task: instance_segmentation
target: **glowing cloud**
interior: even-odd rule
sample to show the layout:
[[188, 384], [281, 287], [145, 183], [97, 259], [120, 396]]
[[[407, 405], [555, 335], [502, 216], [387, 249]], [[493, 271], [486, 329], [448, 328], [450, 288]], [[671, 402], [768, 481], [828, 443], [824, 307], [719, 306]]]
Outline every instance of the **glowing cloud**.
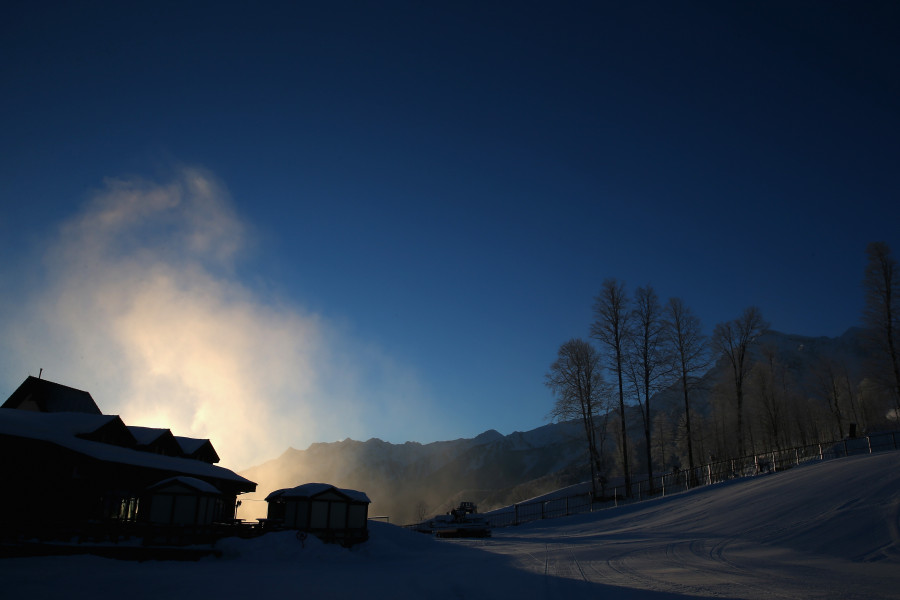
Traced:
[[[422, 394], [415, 378], [374, 349], [354, 343], [316, 315], [306, 314], [296, 306], [264, 299], [237, 280], [235, 261], [246, 247], [247, 229], [233, 209], [225, 189], [209, 172], [185, 168], [169, 183], [159, 184], [138, 180], [109, 180], [78, 216], [65, 223], [45, 253], [46, 280], [37, 284], [3, 326], [7, 356], [17, 357], [5, 369], [46, 367], [48, 379], [90, 391], [105, 413], [120, 414], [128, 424], [171, 428], [176, 435], [211, 438], [226, 467], [243, 468], [280, 454], [287, 447], [357, 435], [364, 419], [387, 419], [401, 411], [397, 405]], [[364, 403], [358, 392], [374, 370], [383, 387], [367, 392]]]

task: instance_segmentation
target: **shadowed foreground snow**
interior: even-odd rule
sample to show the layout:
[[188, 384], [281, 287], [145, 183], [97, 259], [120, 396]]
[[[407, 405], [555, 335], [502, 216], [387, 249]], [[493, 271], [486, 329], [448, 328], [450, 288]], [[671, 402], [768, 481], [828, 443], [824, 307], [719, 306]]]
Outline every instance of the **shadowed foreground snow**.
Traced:
[[255, 598], [275, 594], [311, 598], [552, 598], [591, 597], [652, 599], [702, 597], [733, 598], [900, 598], [900, 452], [835, 460], [762, 477], [737, 481], [628, 507], [496, 530], [493, 538], [484, 540], [438, 540], [382, 523], [370, 522], [371, 540], [351, 550], [325, 545], [310, 537], [302, 547], [292, 531], [271, 534], [252, 540], [227, 539], [219, 543], [224, 557], [196, 562], [128, 562], [84, 556], [0, 560], [3, 598], [89, 598], [127, 596], [131, 598]]

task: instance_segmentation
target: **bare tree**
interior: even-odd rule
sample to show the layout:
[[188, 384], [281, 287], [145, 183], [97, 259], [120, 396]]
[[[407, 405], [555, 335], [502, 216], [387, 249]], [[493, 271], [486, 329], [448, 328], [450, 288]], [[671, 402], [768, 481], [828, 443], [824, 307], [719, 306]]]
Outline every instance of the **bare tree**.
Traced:
[[760, 349], [761, 359], [752, 367], [749, 378], [751, 397], [755, 402], [755, 411], [765, 438], [766, 450], [781, 449], [785, 444], [787, 437], [787, 413], [793, 385], [787, 368], [783, 363], [777, 347], [773, 344], [765, 344]]
[[840, 370], [834, 360], [822, 356], [814, 368], [815, 385], [821, 398], [827, 402], [829, 410], [834, 419], [839, 438], [844, 438], [844, 417], [842, 413], [842, 382]]
[[850, 409], [853, 419], [851, 426], [850, 436], [855, 437], [859, 430], [854, 431], [855, 427], [865, 428], [865, 421], [861, 419], [862, 415], [859, 409], [857, 396], [854, 384], [851, 380], [850, 370], [845, 363], [842, 368], [843, 376], [843, 381]]
[[690, 393], [700, 376], [709, 367], [709, 362], [706, 339], [702, 332], [700, 321], [683, 302], [680, 298], [670, 298], [667, 304], [663, 331], [671, 351], [670, 357], [674, 371], [678, 377], [684, 398], [686, 435], [688, 459], [692, 477], [694, 472], [694, 454], [692, 441], [691, 422]]
[[865, 292], [865, 305], [863, 315], [863, 321], [873, 337], [872, 341], [886, 365], [883, 370], [884, 374], [876, 374], [877, 379], [884, 382], [885, 387], [891, 390], [895, 405], [895, 419], [900, 420], [900, 355], [898, 344], [900, 340], [900, 272], [897, 261], [891, 254], [889, 246], [883, 242], [873, 242], [867, 245], [866, 252], [868, 257], [863, 284]]
[[672, 468], [674, 461], [670, 459], [670, 455], [673, 451], [673, 447], [677, 438], [676, 428], [678, 423], [672, 419], [670, 415], [658, 410], [654, 417], [654, 431], [653, 435], [654, 455], [656, 461], [664, 472]]
[[636, 288], [631, 319], [633, 327], [626, 367], [640, 407], [644, 429], [647, 468], [651, 494], [653, 487], [653, 467], [651, 398], [660, 388], [666, 374], [670, 372], [665, 360], [662, 311], [656, 292], [649, 286]]
[[545, 382], [557, 399], [550, 414], [551, 418], [564, 421], [580, 419], [584, 427], [591, 473], [592, 491], [595, 497], [599, 496], [597, 486], [599, 478], [603, 476], [602, 446], [597, 443], [598, 434], [595, 418], [603, 407], [603, 398], [605, 394], [605, 387], [600, 368], [600, 357], [595, 348], [589, 343], [580, 339], [572, 339], [562, 344], [556, 358], [545, 377]]
[[744, 381], [751, 367], [749, 352], [751, 345], [768, 327], [757, 307], [751, 306], [744, 310], [741, 316], [734, 320], [716, 325], [713, 333], [712, 344], [716, 350], [727, 358], [732, 369], [733, 381], [736, 398], [737, 438], [737, 449], [739, 457], [745, 454], [743, 422]]
[[890, 396], [881, 384], [867, 378], [861, 381], [858, 386], [858, 399], [864, 418], [866, 430], [896, 426], [896, 421], [892, 423], [888, 416], [896, 409], [891, 407], [895, 404]]
[[600, 341], [608, 349], [610, 360], [610, 367], [617, 377], [621, 434], [620, 445], [626, 495], [630, 497], [632, 493], [630, 468], [628, 458], [628, 447], [624, 395], [624, 368], [627, 343], [631, 335], [631, 328], [629, 302], [623, 284], [612, 277], [603, 281], [600, 293], [595, 297], [594, 310], [595, 320], [591, 326], [591, 336]]

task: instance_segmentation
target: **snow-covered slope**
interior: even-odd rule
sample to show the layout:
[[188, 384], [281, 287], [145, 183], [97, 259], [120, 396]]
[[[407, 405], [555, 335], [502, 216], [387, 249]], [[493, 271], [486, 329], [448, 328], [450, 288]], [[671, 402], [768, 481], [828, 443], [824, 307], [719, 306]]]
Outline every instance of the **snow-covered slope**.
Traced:
[[554, 522], [546, 521], [517, 528], [521, 533], [508, 539], [497, 535], [491, 550], [512, 557], [526, 570], [645, 590], [699, 596], [743, 598], [900, 598], [900, 456], [897, 452], [835, 460], [764, 477], [740, 480], [697, 490], [679, 496]]
[[263, 597], [437, 599], [450, 598], [588, 598], [667, 599], [699, 597], [805, 599], [900, 598], [900, 451], [833, 460], [772, 475], [736, 481], [623, 508], [497, 530], [491, 539], [442, 541], [383, 523], [370, 522], [371, 540], [351, 550], [322, 544], [310, 537], [302, 546], [292, 532], [273, 533], [253, 540], [222, 540], [223, 558], [189, 562], [125, 562], [86, 556], [0, 560], [4, 598], [93, 598], [123, 595], [133, 598], [240, 598]]

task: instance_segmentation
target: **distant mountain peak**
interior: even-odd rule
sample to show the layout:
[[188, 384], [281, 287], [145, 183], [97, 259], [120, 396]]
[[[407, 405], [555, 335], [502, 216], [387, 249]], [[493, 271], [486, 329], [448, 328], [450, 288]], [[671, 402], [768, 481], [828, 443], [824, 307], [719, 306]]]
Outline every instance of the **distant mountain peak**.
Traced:
[[500, 440], [506, 437], [494, 429], [490, 429], [486, 431], [473, 438], [473, 442], [477, 444], [485, 444]]

